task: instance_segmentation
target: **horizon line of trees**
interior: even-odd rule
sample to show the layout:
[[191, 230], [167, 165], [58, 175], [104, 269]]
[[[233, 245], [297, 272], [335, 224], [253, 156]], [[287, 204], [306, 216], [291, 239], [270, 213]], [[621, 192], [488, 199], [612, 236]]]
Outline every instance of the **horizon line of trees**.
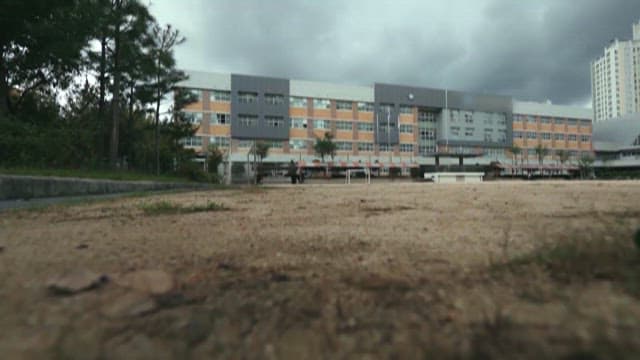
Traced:
[[193, 151], [184, 149], [179, 140], [193, 135], [197, 129], [181, 114], [182, 108], [196, 99], [189, 91], [175, 91], [173, 104], [166, 114], [161, 114], [161, 101], [187, 76], [176, 68], [174, 49], [187, 40], [172, 25], [160, 25], [152, 15], [147, 5], [138, 0], [33, 0], [2, 2], [0, 42], [0, 155], [0, 166], [21, 166], [130, 169], [158, 174], [174, 172], [182, 167], [192, 166]]

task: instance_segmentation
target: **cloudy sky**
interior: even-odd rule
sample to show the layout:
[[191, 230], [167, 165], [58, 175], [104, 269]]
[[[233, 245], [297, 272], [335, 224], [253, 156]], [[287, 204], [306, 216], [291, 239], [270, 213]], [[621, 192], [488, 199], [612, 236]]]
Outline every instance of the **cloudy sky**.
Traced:
[[160, 22], [174, 24], [187, 38], [187, 42], [178, 48], [176, 54], [179, 66], [185, 69], [271, 76], [355, 84], [392, 83], [509, 95], [521, 100], [544, 101], [548, 99], [557, 104], [590, 106], [590, 61], [601, 54], [605, 45], [613, 38], [631, 39], [632, 23], [640, 19], [640, 1], [632, 0], [328, 0], [151, 0], [151, 10]]

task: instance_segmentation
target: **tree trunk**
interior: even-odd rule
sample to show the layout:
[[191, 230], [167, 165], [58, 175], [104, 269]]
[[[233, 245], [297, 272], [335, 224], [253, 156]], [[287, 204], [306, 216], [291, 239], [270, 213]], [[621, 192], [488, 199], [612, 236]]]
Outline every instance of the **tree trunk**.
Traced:
[[101, 51], [99, 69], [99, 90], [98, 113], [98, 132], [97, 136], [98, 152], [99, 162], [103, 165], [103, 161], [105, 152], [105, 102], [107, 81], [106, 76], [107, 46], [106, 41], [106, 37], [103, 35], [100, 40], [101, 46]]
[[0, 51], [0, 115], [9, 113], [10, 107], [9, 100], [10, 102], [10, 91], [7, 79], [8, 72], [5, 66], [4, 61], [4, 55], [3, 51]]
[[160, 167], [159, 144], [159, 119], [160, 103], [160, 99], [161, 93], [160, 95], [159, 76], [157, 79], [157, 89], [156, 96], [157, 96], [156, 100], [155, 123], [155, 161], [156, 175], [160, 176]]
[[[114, 34], [114, 80], [112, 106], [112, 123], [110, 147], [110, 163], [112, 168], [116, 168], [118, 156], [119, 134], [120, 100], [120, 89], [121, 75], [119, 67], [120, 33], [120, 23], [116, 27]], [[119, 10], [121, 3], [118, 1], [118, 10]]]

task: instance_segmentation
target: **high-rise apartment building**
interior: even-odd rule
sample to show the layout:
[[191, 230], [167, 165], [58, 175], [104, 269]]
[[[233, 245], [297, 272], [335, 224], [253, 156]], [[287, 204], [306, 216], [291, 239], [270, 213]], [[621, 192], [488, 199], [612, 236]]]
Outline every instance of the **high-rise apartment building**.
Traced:
[[623, 40], [614, 39], [605, 49], [604, 55], [591, 63], [592, 97], [595, 122], [618, 117], [627, 114], [640, 112], [640, 20], [637, 24], [633, 24], [633, 40]]

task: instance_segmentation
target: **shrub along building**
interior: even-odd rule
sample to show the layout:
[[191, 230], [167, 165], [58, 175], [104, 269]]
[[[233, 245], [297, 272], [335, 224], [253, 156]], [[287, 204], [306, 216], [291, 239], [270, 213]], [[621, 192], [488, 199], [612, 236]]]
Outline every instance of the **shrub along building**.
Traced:
[[[267, 141], [271, 147], [265, 163], [285, 164], [292, 160], [306, 167], [319, 166], [374, 168], [386, 175], [391, 168], [397, 168], [407, 175], [411, 168], [457, 167], [465, 163], [474, 166], [485, 166], [493, 163], [525, 165], [534, 158], [535, 147], [541, 145], [547, 148], [546, 158], [558, 160], [559, 150], [569, 153], [568, 163], [575, 161], [584, 153], [591, 153], [591, 130], [592, 112], [587, 109], [536, 103], [517, 102], [508, 96], [477, 94], [459, 91], [377, 83], [371, 86], [357, 86], [231, 74], [188, 72], [189, 79], [179, 84], [179, 89], [193, 92], [198, 100], [184, 108], [188, 118], [199, 127], [194, 137], [184, 139], [184, 145], [203, 154], [210, 143], [228, 151], [231, 162], [246, 162], [248, 153], [255, 140]], [[335, 156], [325, 160], [328, 164], [320, 164], [320, 156], [314, 152], [315, 140], [322, 137], [330, 131], [337, 148]], [[515, 162], [511, 151], [514, 145], [523, 149]], [[505, 164], [503, 173], [513, 171]]]

